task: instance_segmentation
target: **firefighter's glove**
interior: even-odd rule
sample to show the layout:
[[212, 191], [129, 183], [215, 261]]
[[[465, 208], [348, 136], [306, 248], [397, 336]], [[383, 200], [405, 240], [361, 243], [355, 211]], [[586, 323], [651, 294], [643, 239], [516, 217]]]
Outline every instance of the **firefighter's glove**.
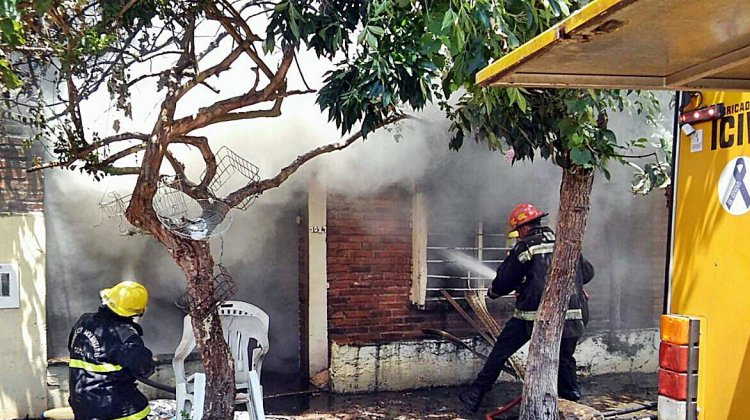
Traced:
[[500, 297], [501, 296], [493, 292], [494, 291], [490, 288], [487, 293], [487, 296], [491, 299], [496, 299]]

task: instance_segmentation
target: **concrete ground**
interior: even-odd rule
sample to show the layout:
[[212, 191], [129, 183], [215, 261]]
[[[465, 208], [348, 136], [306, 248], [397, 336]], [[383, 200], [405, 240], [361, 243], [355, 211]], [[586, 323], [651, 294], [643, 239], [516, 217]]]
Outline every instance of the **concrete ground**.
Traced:
[[[492, 411], [496, 406], [506, 404], [520, 393], [521, 387], [517, 384], [498, 384], [486, 398], [480, 413], [471, 414], [464, 411], [457, 397], [463, 387], [448, 387], [427, 389], [414, 391], [351, 395], [336, 395], [325, 393], [317, 393], [313, 395], [269, 398], [265, 399], [265, 410], [270, 420], [427, 420], [483, 420], [485, 412]], [[581, 403], [595, 408], [604, 413], [656, 402], [656, 374], [614, 374], [582, 379], [581, 386], [584, 397]], [[656, 413], [653, 409], [610, 418], [621, 420], [628, 419], [640, 419]], [[518, 414], [517, 409], [495, 419], [515, 419]]]

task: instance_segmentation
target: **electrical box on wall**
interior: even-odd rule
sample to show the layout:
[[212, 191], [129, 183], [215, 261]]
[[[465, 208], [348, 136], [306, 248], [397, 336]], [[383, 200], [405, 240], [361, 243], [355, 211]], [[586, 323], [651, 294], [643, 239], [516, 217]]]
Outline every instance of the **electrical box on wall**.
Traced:
[[20, 308], [20, 301], [19, 297], [20, 293], [20, 286], [18, 272], [18, 266], [14, 263], [0, 263], [0, 309], [7, 308]]

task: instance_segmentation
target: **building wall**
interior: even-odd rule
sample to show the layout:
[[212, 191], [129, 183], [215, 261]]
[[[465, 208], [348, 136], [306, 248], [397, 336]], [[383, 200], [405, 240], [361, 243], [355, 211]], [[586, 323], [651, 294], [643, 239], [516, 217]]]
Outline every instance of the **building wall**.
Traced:
[[[403, 182], [365, 192], [329, 185], [327, 229], [328, 317], [330, 348], [329, 385], [338, 392], [357, 392], [466, 383], [475, 375], [481, 362], [463, 354], [451, 344], [430, 340], [421, 330], [428, 328], [444, 330], [464, 339], [473, 339], [477, 333], [446, 303], [431, 304], [424, 311], [411, 304], [413, 237], [413, 185], [426, 196], [430, 218], [495, 220], [498, 227], [516, 203], [528, 201], [551, 213], [545, 222], [555, 228], [559, 195], [560, 170], [548, 162], [542, 161], [516, 163], [512, 166], [480, 145], [467, 144], [460, 153], [435, 152], [431, 164], [410, 183]], [[581, 374], [598, 374], [610, 372], [653, 372], [656, 368], [655, 330], [661, 310], [666, 246], [666, 198], [658, 192], [646, 197], [634, 196], [628, 192], [631, 172], [627, 167], [612, 165], [612, 180], [596, 176], [583, 251], [596, 267], [596, 278], [587, 286], [592, 316], [587, 335], [579, 349]], [[629, 117], [613, 116], [613, 126], [621, 137], [638, 136], [640, 128]], [[514, 300], [505, 298], [487, 302], [494, 317], [502, 324], [509, 316]], [[385, 177], [387, 166], [380, 171]]]
[[43, 177], [41, 172], [26, 173], [26, 168], [31, 167], [34, 154], [31, 150], [23, 146], [23, 142], [28, 140], [29, 131], [19, 123], [6, 119], [0, 119], [0, 213], [22, 214], [42, 211], [44, 198]]
[[463, 336], [471, 331], [456, 311], [445, 306], [429, 311], [421, 311], [410, 303], [412, 267], [411, 193], [403, 188], [394, 187], [372, 196], [351, 197], [336, 193], [328, 195], [327, 241], [328, 302], [329, 340], [338, 344], [371, 344], [424, 337], [423, 328], [443, 329]]
[[[356, 196], [328, 193], [327, 210], [328, 319], [330, 346], [329, 386], [336, 392], [367, 392], [453, 385], [470, 382], [483, 364], [480, 359], [450, 343], [429, 338], [421, 331], [427, 328], [443, 330], [463, 338], [481, 352], [489, 353], [487, 344], [476, 339], [476, 332], [446, 303], [431, 305], [426, 311], [411, 304], [410, 291], [412, 280], [412, 194], [407, 188], [391, 187], [373, 195]], [[608, 373], [655, 372], [658, 349], [657, 330], [652, 328], [661, 312], [662, 281], [665, 240], [660, 234], [666, 227], [666, 217], [659, 210], [660, 201], [633, 197], [641, 201], [642, 211], [623, 216], [624, 223], [611, 224], [606, 221], [629, 209], [614, 209], [611, 213], [592, 213], [594, 230], [589, 230], [589, 244], [608, 244], [612, 249], [587, 252], [591, 259], [597, 261], [597, 282], [591, 284], [599, 290], [592, 299], [592, 325], [577, 351], [580, 375], [594, 375]], [[502, 324], [511, 314], [513, 301], [510, 297], [487, 302], [491, 313]], [[602, 256], [619, 254], [622, 260], [602, 265]], [[621, 279], [619, 269], [639, 265], [638, 270], [631, 269], [628, 277]], [[606, 306], [617, 301], [616, 311]]]
[[[483, 360], [477, 357], [470, 351], [444, 341], [430, 340], [408, 340], [376, 344], [352, 345], [333, 343], [331, 351], [330, 384], [333, 391], [341, 393], [354, 393], [401, 390], [440, 386], [448, 386], [468, 383], [474, 379], [483, 365]], [[616, 373], [653, 373], [657, 368], [659, 337], [657, 328], [591, 334], [580, 341], [575, 354], [579, 376], [589, 376]], [[478, 338], [470, 338], [463, 341], [476, 351], [488, 354], [491, 348]], [[498, 380], [502, 382], [515, 381], [508, 373], [502, 373]], [[528, 352], [528, 344], [517, 353], [524, 361]]]
[[[163, 247], [151, 238], [143, 235], [123, 236], [118, 229], [119, 220], [103, 218], [98, 206], [101, 199], [110, 199], [109, 192], [123, 190], [95, 183], [90, 179], [68, 171], [57, 170], [47, 174], [45, 206], [48, 248], [48, 275], [56, 292], [48, 296], [49, 358], [68, 358], [67, 339], [70, 329], [81, 314], [95, 311], [99, 305], [98, 290], [124, 280], [137, 280], [149, 289], [148, 311], [141, 320], [144, 330], [144, 343], [156, 354], [167, 356], [173, 354], [181, 339], [184, 313], [174, 302], [185, 292], [185, 276]], [[299, 369], [299, 347], [297, 302], [298, 298], [297, 247], [297, 207], [291, 199], [289, 205], [266, 201], [254, 203], [248, 212], [234, 211], [232, 227], [221, 237], [210, 241], [215, 261], [223, 263], [239, 287], [232, 299], [249, 302], [266, 311], [270, 317], [270, 350], [264, 362], [264, 372], [296, 375]]]
[[0, 381], [0, 418], [37, 417], [47, 408], [46, 370], [47, 366], [45, 256], [46, 251], [44, 217], [41, 212], [43, 196], [42, 187], [42, 178], [40, 174], [26, 174], [24, 170], [29, 162], [31, 154], [20, 146], [27, 131], [17, 125], [4, 120], [0, 128], [0, 227], [0, 265], [11, 264], [17, 265], [19, 308], [0, 308], [0, 353], [0, 370], [2, 377]]

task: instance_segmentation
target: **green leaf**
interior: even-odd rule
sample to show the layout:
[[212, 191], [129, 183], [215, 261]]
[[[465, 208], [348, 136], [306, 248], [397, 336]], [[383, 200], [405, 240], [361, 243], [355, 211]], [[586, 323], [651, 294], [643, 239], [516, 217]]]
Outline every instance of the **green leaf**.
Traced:
[[584, 141], [584, 137], [578, 133], [577, 132], [572, 134], [568, 137], [571, 149], [580, 147], [583, 143]]
[[17, 1], [15, 0], [0, 0], [0, 18], [5, 18], [5, 17], [9, 18], [14, 19], [18, 18]]
[[49, 11], [52, 5], [52, 0], [34, 0], [34, 9], [37, 16], [37, 17], [41, 17], [42, 16], [47, 12]]
[[586, 149], [575, 148], [570, 150], [570, 157], [571, 161], [577, 165], [585, 167], [590, 166], [593, 161], [593, 157], [590, 151]]
[[646, 138], [640, 137], [642, 138], [637, 139], [632, 141], [631, 146], [640, 148], [644, 148], [647, 147], [648, 141]]
[[441, 31], [443, 31], [447, 28], [453, 25], [456, 17], [453, 11], [449, 9], [450, 10], [447, 10], [443, 18], [442, 24], [441, 27]]
[[560, 131], [560, 137], [568, 137], [574, 133], [578, 131], [579, 126], [577, 122], [569, 118], [564, 118], [558, 122], [558, 127]]
[[267, 54], [273, 52], [275, 48], [275, 38], [273, 34], [269, 34], [265, 40], [264, 40], [262, 48], [263, 48], [263, 52]]
[[380, 37], [384, 35], [385, 34], [385, 30], [381, 27], [377, 26], [368, 26], [367, 29], [368, 30], [376, 36]]
[[1, 88], [16, 89], [22, 86], [22, 82], [18, 77], [12, 70], [6, 60], [0, 59], [0, 83], [2, 83], [2, 86], [0, 86], [0, 91], [5, 90]]
[[289, 8], [290, 2], [287, 0], [288, 1], [284, 1], [276, 5], [274, 9], [275, 12], [283, 12], [287, 10]]
[[0, 18], [0, 40], [12, 47], [23, 45], [26, 42], [22, 36], [22, 23], [11, 18], [6, 17], [4, 18]]
[[525, 98], [524, 95], [519, 92], [517, 94], [516, 102], [519, 108], [522, 112], [526, 112], [527, 107], [527, 103]]
[[365, 39], [368, 45], [373, 49], [377, 49], [378, 45], [378, 41], [376, 37], [369, 31], [365, 31]]
[[295, 39], [299, 39], [300, 35], [299, 28], [294, 18], [290, 18], [289, 21], [289, 27]]

